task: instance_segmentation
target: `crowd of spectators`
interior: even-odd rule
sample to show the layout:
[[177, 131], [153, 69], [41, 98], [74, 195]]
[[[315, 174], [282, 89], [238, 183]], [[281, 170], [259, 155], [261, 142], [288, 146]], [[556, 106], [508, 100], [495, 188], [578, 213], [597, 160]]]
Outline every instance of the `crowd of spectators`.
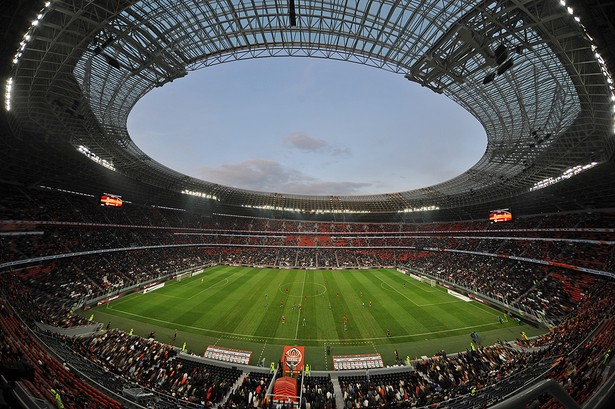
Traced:
[[[557, 359], [555, 365], [548, 364], [551, 368], [549, 375], [565, 384], [573, 396], [585, 400], [600, 381], [600, 372], [606, 352], [613, 345], [614, 308], [611, 301], [615, 295], [615, 284], [600, 282], [593, 285], [585, 295], [585, 302], [563, 322], [548, 334], [533, 341], [519, 341], [520, 345], [530, 348], [541, 347], [530, 352], [497, 345], [448, 356], [443, 353], [432, 358], [416, 361], [409, 370], [397, 375], [376, 375], [363, 379], [340, 379], [346, 407], [360, 407], [404, 402], [409, 405], [426, 405], [468, 394], [472, 387], [483, 388], [544, 359]], [[183, 360], [173, 359], [175, 354], [169, 346], [113, 330], [95, 337], [73, 340], [73, 345], [78, 351], [107, 369], [142, 385], [191, 402], [220, 402], [232, 383], [232, 379], [222, 381], [201, 365], [191, 365]], [[255, 403], [262, 406], [264, 399], [263, 393], [270, 380], [265, 374], [255, 374], [244, 379], [242, 386], [232, 392], [226, 403], [226, 407], [250, 407]], [[329, 386], [315, 386], [306, 381], [304, 388], [306, 400], [313, 398], [310, 407], [330, 407], [323, 403], [332, 398]], [[587, 336], [604, 321], [604, 325], [593, 339], [586, 341]]]
[[[450, 356], [442, 355], [419, 362], [398, 378], [344, 379], [342, 385], [346, 408], [403, 402], [415, 405], [431, 404], [466, 394], [471, 387], [484, 387], [544, 359], [557, 359], [549, 375], [562, 382], [578, 401], [586, 399], [600, 380], [600, 369], [613, 343], [613, 283], [561, 267], [477, 254], [486, 253], [535, 259], [608, 271], [615, 267], [614, 213], [604, 212], [563, 214], [518, 218], [512, 223], [490, 224], [485, 221], [413, 224], [395, 223], [348, 223], [280, 220], [222, 215], [198, 215], [184, 211], [129, 204], [119, 209], [100, 207], [96, 198], [47, 190], [21, 190], [0, 198], [0, 262], [83, 251], [134, 248], [129, 250], [50, 260], [20, 267], [0, 274], [2, 295], [27, 323], [38, 321], [61, 327], [86, 323], [70, 312], [79, 301], [198, 267], [214, 263], [310, 268], [353, 268], [399, 265], [429, 274], [512, 305], [519, 305], [561, 323], [547, 335], [520, 344], [535, 353], [496, 345]], [[95, 337], [70, 340], [75, 349], [108, 370], [152, 389], [189, 401], [207, 405], [220, 404], [239, 375], [225, 372], [216, 367], [179, 359], [170, 347], [112, 329]], [[94, 398], [82, 397], [86, 387], [63, 367], [45, 355], [23, 329], [19, 330], [16, 318], [0, 300], [3, 311], [0, 328], [2, 362], [25, 360], [35, 367], [37, 381], [29, 385], [33, 394], [50, 400], [49, 388], [58, 391], [72, 407], [114, 407], [115, 403], [93, 393]], [[263, 391], [271, 380], [251, 373], [226, 401], [230, 408], [264, 404]], [[307, 377], [304, 385], [305, 407], [331, 407], [332, 386]], [[49, 384], [41, 379], [59, 372], [66, 375], [67, 383]], [[586, 337], [599, 326], [592, 339]], [[134, 249], [143, 246], [160, 248]]]
[[[266, 395], [274, 374], [270, 372], [251, 372], [243, 377], [237, 386], [236, 383], [242, 373], [241, 370], [212, 365], [180, 357], [171, 346], [157, 342], [154, 338], [146, 339], [116, 329], [112, 329], [94, 336], [73, 338], [62, 337], [75, 351], [97, 364], [106, 371], [123, 377], [129, 381], [139, 385], [184, 401], [200, 404], [207, 407], [219, 404], [226, 408], [239, 408], [272, 407], [273, 403]], [[333, 384], [329, 376], [315, 376], [308, 375], [297, 379], [298, 387], [302, 388], [302, 407], [313, 409], [335, 408], [335, 396]]]
[[[605, 368], [609, 361], [615, 341], [615, 318], [611, 315], [592, 338], [577, 348], [572, 353], [562, 355], [546, 376], [558, 381], [564, 386], [571, 397], [579, 403], [585, 402], [602, 382]], [[550, 400], [545, 407], [550, 408], [560, 407]]]
[[71, 313], [76, 306], [80, 306], [87, 299], [106, 295], [115, 290], [126, 288], [132, 285], [166, 277], [177, 272], [193, 270], [213, 262], [206, 254], [191, 248], [172, 248], [146, 251], [135, 251], [116, 253], [109, 255], [95, 255], [53, 260], [44, 265], [40, 264], [11, 271], [6, 271], [0, 274], [0, 281], [3, 293], [17, 306], [30, 321], [37, 321], [56, 326], [66, 327], [84, 323], [82, 319]]
[[54, 407], [70, 409], [120, 409], [121, 405], [100, 392], [81, 380], [78, 374], [73, 374], [69, 368], [49, 355], [27, 331], [12, 310], [4, 301], [0, 300], [0, 372], [7, 376], [7, 371], [12, 372], [15, 380], [20, 380], [33, 397], [46, 401]]
[[253, 232], [249, 233], [189, 232], [171, 229], [143, 228], [132, 226], [118, 227], [83, 225], [28, 225], [17, 231], [7, 232], [0, 236], [0, 261], [24, 260], [28, 258], [95, 250], [155, 246], [200, 246], [241, 247], [308, 248], [313, 250], [342, 248], [409, 251], [413, 249], [432, 248], [500, 254], [553, 261], [596, 269], [603, 269], [612, 263], [613, 241], [591, 240], [580, 242], [576, 239], [554, 238], [550, 237], [480, 236], [473, 237], [452, 235], [446, 236], [427, 235], [363, 236], [284, 236], [278, 233]]
[[[78, 261], [56, 262], [46, 280], [34, 279], [30, 286], [50, 289], [45, 281], [57, 280], [60, 284], [57, 294], [75, 299], [125, 287], [130, 283], [141, 282], [167, 273], [175, 266], [165, 265], [165, 259], [180, 266], [206, 261], [232, 264], [308, 268], [354, 268], [398, 265], [407, 263], [408, 267], [434, 271], [440, 276], [508, 302], [523, 301], [527, 307], [547, 315], [563, 315], [570, 309], [567, 293], [559, 284], [548, 280], [550, 269], [529, 263], [513, 263], [473, 253], [487, 253], [528, 258], [608, 271], [615, 267], [615, 234], [609, 228], [615, 218], [612, 213], [603, 212], [560, 214], [515, 219], [513, 224], [500, 223], [493, 225], [483, 221], [417, 224], [388, 223], [341, 223], [263, 219], [222, 215], [200, 216], [184, 211], [128, 204], [120, 209], [100, 207], [95, 198], [46, 190], [28, 190], [3, 197], [0, 203], [0, 262], [77, 252], [159, 245], [167, 248], [117, 252], [107, 255], [98, 255]], [[550, 295], [556, 295], [560, 303], [544, 303]], [[426, 249], [440, 249], [425, 258]], [[182, 253], [196, 262], [187, 264]], [[456, 250], [455, 254], [441, 250]], [[191, 246], [177, 249], [178, 245]]]
[[106, 370], [124, 377], [130, 381], [159, 392], [167, 394], [177, 399], [209, 406], [222, 402], [232, 385], [239, 377], [241, 371], [178, 358], [173, 347], [159, 342], [152, 338], [147, 339], [118, 330], [111, 330], [98, 335], [87, 338], [72, 338], [72, 345], [74, 349]]
[[[449, 251], [412, 251], [373, 249], [334, 249], [316, 248], [312, 250], [306, 248], [208, 247], [175, 247], [122, 251], [56, 259], [16, 269], [12, 274], [24, 284], [32, 302], [48, 310], [67, 311], [87, 299], [92, 299], [136, 284], [167, 277], [175, 273], [217, 263], [247, 265], [310, 268], [356, 268], [398, 265], [414, 271], [421, 271], [510, 305], [552, 319], [560, 319], [575, 308], [582, 297], [582, 293], [593, 282], [590, 275], [574, 272], [555, 266], [537, 264], [524, 261]], [[67, 325], [70, 320], [57, 313], [50, 313], [40, 320]]]
[[[217, 214], [213, 215], [202, 215], [181, 209], [141, 205], [125, 202], [122, 208], [111, 208], [100, 206], [99, 198], [93, 195], [39, 188], [28, 189], [12, 187], [8, 189], [2, 189], [3, 193], [0, 199], [0, 220], [21, 221], [25, 220], [73, 222], [188, 228], [243, 231], [271, 231], [294, 233], [396, 233], [407, 232], [428, 233], [465, 232], [491, 230], [505, 234], [507, 230], [540, 230], [544, 232], [551, 230], [553, 234], [562, 235], [573, 233], [575, 237], [589, 238], [597, 234], [592, 229], [609, 227], [615, 225], [615, 212], [587, 212], [565, 213], [515, 217], [513, 223], [489, 223], [486, 214], [484, 219], [442, 223], [409, 223], [397, 222], [385, 223], [333, 222], [302, 220], [287, 220]], [[613, 232], [601, 232], [609, 237], [613, 237]], [[581, 229], [590, 229], [584, 233]]]
[[559, 319], [573, 310], [581, 299], [584, 291], [593, 284], [594, 279], [591, 275], [567, 270], [559, 267], [531, 263], [505, 258], [487, 258], [481, 255], [450, 252], [426, 252], [420, 257], [409, 261], [404, 266], [413, 271], [421, 271], [446, 281], [487, 296], [511, 306], [515, 306], [526, 311], [531, 311], [546, 317]]
[[64, 300], [68, 303], [74, 303], [79, 300], [107, 294], [112, 291], [125, 288], [131, 285], [167, 276], [173, 273], [193, 269], [214, 262], [202, 252], [193, 248], [167, 248], [165, 249], [139, 250], [60, 259], [51, 261], [52, 268], [37, 274], [28, 274], [29, 268], [23, 269], [17, 272], [17, 276], [25, 275], [22, 279], [33, 291], [43, 297], [49, 297], [59, 300]]
[[22, 283], [17, 276], [10, 272], [5, 272], [0, 275], [0, 291], [1, 297], [7, 300], [19, 313], [21, 318], [30, 324], [35, 322], [39, 322], [58, 327], [71, 327], [77, 325], [85, 325], [86, 321], [79, 316], [71, 314], [71, 309], [62, 302], [64, 301], [49, 297], [45, 294], [34, 294], [32, 290]]
[[[532, 340], [517, 340], [519, 344], [525, 347], [534, 348], [541, 347], [543, 355], [557, 359], [555, 364], [550, 368], [547, 377], [559, 381], [567, 390], [570, 395], [580, 404], [586, 401], [597, 386], [601, 383], [604, 369], [612, 356], [610, 352], [615, 344], [615, 306], [612, 301], [615, 297], [615, 283], [610, 281], [595, 283], [588, 291], [584, 298], [584, 302], [559, 325], [551, 329], [549, 333]], [[545, 399], [548, 403], [543, 407], [550, 408], [560, 407], [552, 401]]]
[[248, 408], [269, 407], [270, 400], [265, 396], [273, 377], [273, 373], [251, 372], [243, 377], [241, 384], [233, 390], [226, 401], [223, 406], [225, 408]]
[[[145, 246], [198, 245], [217, 246], [260, 246], [282, 248], [295, 247], [385, 249], [401, 248], [393, 257], [401, 257], [411, 249], [435, 248], [500, 254], [552, 261], [603, 270], [611, 268], [615, 262], [615, 233], [612, 228], [615, 215], [608, 212], [574, 213], [517, 218], [513, 223], [490, 224], [487, 220], [450, 223], [350, 223], [278, 220], [222, 215], [199, 215], [182, 210], [127, 204], [121, 208], [100, 207], [96, 198], [47, 190], [20, 191], [14, 191], [0, 199], [0, 257], [0, 262], [50, 255], [93, 250]], [[305, 265], [316, 264], [320, 267], [333, 263], [325, 257], [319, 264], [316, 260], [307, 261], [302, 255], [301, 260], [289, 261], [290, 265]], [[354, 259], [350, 265], [361, 263]]]
[[536, 364], [543, 358], [540, 354], [528, 353], [498, 345], [446, 356], [443, 352], [431, 358], [417, 361], [407, 370], [388, 374], [374, 374], [351, 377], [340, 376], [339, 379], [346, 408], [377, 407], [387, 407], [396, 406], [402, 403], [404, 407], [420, 407], [432, 405], [469, 394], [473, 388], [484, 388]]
[[[317, 376], [307, 375], [303, 377], [301, 409], [336, 409], [336, 398], [333, 383], [330, 376]], [[298, 382], [302, 381], [298, 378]]]
[[[601, 371], [606, 363], [607, 352], [613, 346], [615, 321], [612, 316], [615, 311], [611, 301], [615, 295], [615, 285], [601, 283], [593, 286], [586, 295], [586, 302], [550, 333], [531, 341], [518, 341], [523, 348], [512, 348], [502, 344], [450, 355], [443, 352], [429, 359], [425, 358], [415, 362], [403, 372], [349, 378], [339, 377], [346, 408], [396, 405], [411, 406], [429, 405], [466, 395], [474, 388], [481, 390], [515, 373], [522, 372], [528, 367], [542, 365], [549, 370], [548, 376], [561, 381], [579, 402], [586, 399], [601, 380]], [[93, 337], [67, 339], [75, 350], [109, 371], [141, 385], [186, 401], [209, 405], [223, 402], [226, 407], [267, 407], [264, 394], [271, 380], [271, 374], [253, 373], [246, 377], [224, 403], [223, 400], [240, 373], [225, 368], [179, 359], [172, 347], [117, 330], [111, 330]], [[308, 408], [333, 408], [335, 398], [330, 380], [306, 377], [303, 384], [304, 406]], [[3, 348], [0, 352], [3, 361], [9, 361], [19, 355], [9, 348]], [[63, 395], [76, 402], [81, 399], [62, 389]], [[0, 336], [5, 342], [6, 330], [0, 326]], [[600, 328], [592, 339], [586, 339], [596, 328]], [[29, 336], [25, 333], [19, 335], [21, 340], [28, 340]], [[10, 312], [5, 313], [3, 304], [3, 316], [11, 316]]]
[[[319, 249], [312, 251], [306, 249], [272, 248], [170, 247], [105, 253], [52, 260], [14, 270], [12, 276], [20, 279], [34, 303], [54, 309], [66, 311], [86, 300], [105, 295], [137, 284], [168, 277], [175, 273], [218, 263], [244, 265], [311, 268], [356, 268], [398, 265], [413, 271], [422, 271], [438, 278], [488, 296], [511, 306], [522, 306], [525, 311], [531, 311], [542, 316], [559, 319], [574, 309], [582, 297], [582, 293], [593, 282], [591, 276], [557, 267], [504, 258], [485, 257], [481, 255], [444, 251], [423, 251], [405, 252], [404, 264], [392, 258], [402, 253], [389, 250], [363, 249], [356, 251], [349, 249]], [[59, 314], [49, 314], [53, 317]]]
[[[615, 296], [615, 284], [600, 282], [588, 289], [583, 303], [560, 324], [545, 335], [532, 340], [516, 340], [521, 347], [514, 348], [504, 343], [448, 356], [443, 352], [429, 359], [425, 358], [415, 362], [408, 370], [384, 374], [374, 374], [339, 378], [346, 408], [374, 407], [379, 406], [411, 407], [434, 405], [463, 396], [467, 397], [489, 393], [487, 388], [514, 374], [527, 377], [526, 370], [559, 381], [580, 405], [587, 400], [598, 385], [602, 383], [604, 370], [610, 359], [615, 338], [615, 307], [612, 302]], [[543, 408], [560, 408], [559, 404], [547, 397], [541, 397]]]

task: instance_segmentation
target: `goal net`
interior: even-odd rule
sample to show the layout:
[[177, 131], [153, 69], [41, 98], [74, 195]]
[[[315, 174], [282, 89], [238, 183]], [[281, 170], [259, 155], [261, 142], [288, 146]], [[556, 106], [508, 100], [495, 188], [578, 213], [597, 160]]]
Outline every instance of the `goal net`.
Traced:
[[430, 278], [417, 275], [413, 274], [414, 273], [409, 273], [409, 276], [421, 282], [429, 284], [432, 287], [436, 287], [436, 282], [435, 280]]
[[182, 281], [182, 279], [187, 278], [191, 276], [191, 272], [185, 272], [187, 273], [182, 273], [177, 275], [176, 278], [177, 281]]

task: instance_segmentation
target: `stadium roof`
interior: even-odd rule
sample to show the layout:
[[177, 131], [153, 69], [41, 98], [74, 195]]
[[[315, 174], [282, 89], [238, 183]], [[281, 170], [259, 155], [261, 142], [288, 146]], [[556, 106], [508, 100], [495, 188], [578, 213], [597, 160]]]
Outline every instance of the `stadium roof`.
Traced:
[[[109, 1], [84, 1], [16, 2], [11, 10], [3, 11], [3, 64], [6, 116], [13, 132], [6, 144], [15, 148], [4, 161], [5, 178], [31, 168], [30, 184], [46, 180], [49, 168], [75, 180], [98, 171], [81, 169], [86, 162], [74, 158], [84, 156], [122, 177], [157, 191], [184, 193], [237, 208], [297, 210], [331, 213], [398, 213], [435, 209], [458, 209], [500, 200], [523, 197], [582, 172], [594, 172], [600, 183], [612, 175], [614, 143], [613, 84], [606, 67], [613, 62], [612, 23], [608, 3], [559, 1], [329, 1], [193, 1], [187, 0]], [[152, 160], [133, 143], [125, 127], [129, 112], [138, 100], [151, 89], [162, 86], [197, 69], [241, 59], [296, 56], [335, 59], [379, 67], [450, 97], [474, 115], [484, 126], [489, 140], [485, 155], [470, 170], [446, 182], [419, 190], [360, 196], [313, 196], [249, 191], [205, 182], [179, 173]], [[605, 195], [607, 204], [612, 204], [613, 190]]]

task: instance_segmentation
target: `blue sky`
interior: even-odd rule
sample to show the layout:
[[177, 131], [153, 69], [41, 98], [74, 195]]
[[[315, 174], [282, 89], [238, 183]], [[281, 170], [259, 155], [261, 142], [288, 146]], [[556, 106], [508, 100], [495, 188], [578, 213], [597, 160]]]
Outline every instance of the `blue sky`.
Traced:
[[299, 194], [350, 195], [397, 192], [431, 185], [445, 181], [467, 170], [483, 155], [486, 145], [485, 132], [476, 119], [452, 101], [406, 80], [403, 76], [363, 65], [320, 59], [286, 57], [246, 60], [218, 65], [190, 73], [185, 77], [152, 91], [139, 101], [131, 113], [128, 123], [129, 133], [137, 145], [155, 160], [182, 173], [212, 182], [251, 190]]

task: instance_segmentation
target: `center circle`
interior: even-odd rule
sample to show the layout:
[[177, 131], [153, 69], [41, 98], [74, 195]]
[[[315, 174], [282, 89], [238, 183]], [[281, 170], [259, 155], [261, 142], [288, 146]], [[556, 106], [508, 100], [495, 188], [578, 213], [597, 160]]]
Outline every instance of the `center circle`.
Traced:
[[279, 287], [279, 291], [283, 294], [289, 297], [300, 298], [304, 297], [311, 298], [320, 296], [324, 295], [327, 291], [327, 289], [325, 285], [317, 283], [313, 283], [309, 285], [311, 285], [317, 288], [321, 288], [321, 291], [316, 290], [313, 294], [306, 294], [305, 290], [302, 294], [297, 294], [293, 293], [292, 289], [293, 285], [298, 284], [303, 288], [304, 282], [300, 281], [301, 282], [294, 282], [284, 283]]

